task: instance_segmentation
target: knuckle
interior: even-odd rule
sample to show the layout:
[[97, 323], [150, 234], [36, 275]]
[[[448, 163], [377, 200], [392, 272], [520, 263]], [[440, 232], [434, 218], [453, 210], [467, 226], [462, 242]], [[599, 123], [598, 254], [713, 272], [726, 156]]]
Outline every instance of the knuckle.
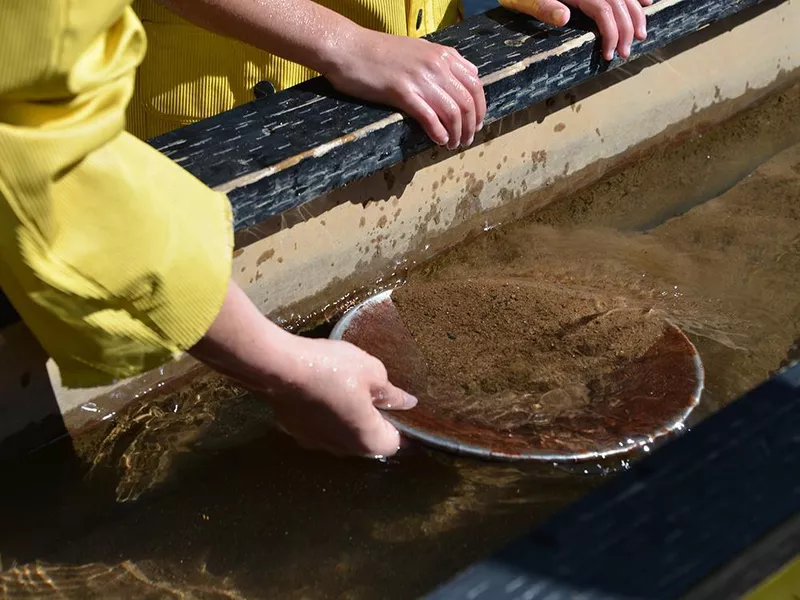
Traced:
[[475, 92], [482, 89], [482, 85], [480, 81], [477, 77], [471, 75], [466, 78], [466, 85], [470, 91]]
[[415, 88], [409, 81], [398, 81], [392, 85], [392, 90], [394, 94], [402, 100], [408, 102], [414, 97], [415, 93]]
[[474, 105], [473, 95], [470, 84], [465, 85], [460, 82], [459, 81], [457, 87], [459, 96], [462, 100], [462, 103], [466, 102], [470, 105]]
[[627, 6], [623, 0], [619, 0], [614, 4], [617, 6], [619, 13], [624, 16], [618, 21], [620, 25], [629, 25], [631, 21], [631, 17], [632, 11], [629, 11]]
[[428, 70], [436, 72], [444, 70], [446, 66], [444, 57], [438, 53], [433, 53], [426, 59], [425, 64]]
[[442, 110], [445, 116], [451, 120], [455, 120], [459, 118], [461, 114], [461, 110], [455, 101], [451, 97], [448, 101], [443, 104]]

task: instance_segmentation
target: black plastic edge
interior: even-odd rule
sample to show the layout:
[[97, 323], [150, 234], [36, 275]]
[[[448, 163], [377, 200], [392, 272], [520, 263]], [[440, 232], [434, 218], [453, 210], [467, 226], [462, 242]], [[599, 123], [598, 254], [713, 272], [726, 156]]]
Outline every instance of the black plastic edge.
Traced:
[[[800, 512], [800, 372], [800, 363], [795, 363], [704, 421], [693, 430], [668, 443], [545, 523], [483, 561], [476, 563], [425, 598], [429, 600], [569, 600], [632, 599], [673, 600], [683, 596]], [[760, 562], [762, 580], [781, 566], [782, 558]]]

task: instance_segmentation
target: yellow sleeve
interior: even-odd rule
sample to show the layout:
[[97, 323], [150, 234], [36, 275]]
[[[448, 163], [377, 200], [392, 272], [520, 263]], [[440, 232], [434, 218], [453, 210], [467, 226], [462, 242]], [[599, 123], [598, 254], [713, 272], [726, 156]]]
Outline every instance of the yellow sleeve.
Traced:
[[[137, 73], [137, 85], [127, 113], [127, 128], [133, 135], [145, 139], [176, 129], [180, 126], [210, 117], [254, 99], [253, 87], [261, 81], [270, 81], [279, 92], [318, 75], [313, 70], [239, 41], [212, 33], [181, 19], [156, 0], [135, 0], [132, 5], [147, 32], [149, 50]], [[421, 37], [460, 21], [461, 2], [457, 0], [315, 0], [320, 4], [348, 18], [362, 27], [395, 35]], [[291, 10], [291, 3], [287, 3], [287, 10]]]
[[230, 207], [225, 197], [212, 191], [155, 150], [124, 132], [124, 113], [131, 94], [135, 69], [144, 54], [145, 42], [142, 27], [124, 0], [3, 0], [0, 9], [0, 285], [26, 323], [59, 366], [64, 386], [75, 387], [104, 384], [148, 370], [193, 345], [208, 329], [221, 307], [230, 277], [232, 238]]

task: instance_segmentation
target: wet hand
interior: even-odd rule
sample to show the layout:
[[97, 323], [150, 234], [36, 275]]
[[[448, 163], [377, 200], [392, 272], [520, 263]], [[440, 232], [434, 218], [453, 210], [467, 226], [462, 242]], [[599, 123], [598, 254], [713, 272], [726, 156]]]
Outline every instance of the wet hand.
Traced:
[[284, 380], [290, 384], [280, 390], [274, 390], [268, 397], [280, 426], [301, 445], [308, 448], [324, 450], [337, 455], [380, 457], [392, 456], [399, 450], [401, 443], [400, 435], [392, 425], [384, 419], [378, 409], [404, 410], [412, 408], [417, 404], [417, 399], [389, 383], [385, 366], [377, 359], [348, 343], [330, 340], [301, 338], [292, 336], [287, 354], [293, 357], [290, 377]]
[[395, 107], [416, 120], [434, 142], [452, 149], [472, 144], [475, 134], [482, 126], [487, 111], [483, 87], [478, 75], [478, 69], [455, 50], [423, 40], [390, 35], [359, 28], [341, 42], [336, 58], [324, 74], [339, 91], [366, 100]]
[[633, 40], [644, 40], [646, 36], [646, 18], [642, 7], [651, 5], [653, 0], [564, 0], [560, 2], [556, 0], [500, 0], [500, 4], [509, 9], [527, 14], [545, 23], [556, 26], [565, 26], [571, 17], [569, 7], [577, 8], [596, 22], [602, 39], [602, 52], [605, 60], [613, 60], [615, 49], [621, 58], [626, 59], [630, 56]]

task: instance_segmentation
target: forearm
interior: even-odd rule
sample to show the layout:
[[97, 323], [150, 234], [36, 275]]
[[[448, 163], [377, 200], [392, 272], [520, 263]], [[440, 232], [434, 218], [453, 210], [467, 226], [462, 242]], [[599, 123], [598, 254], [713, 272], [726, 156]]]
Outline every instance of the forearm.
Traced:
[[303, 65], [324, 74], [336, 67], [344, 48], [362, 28], [345, 17], [310, 0], [294, 0], [290, 2], [283, 0], [157, 0], [162, 4], [183, 18], [207, 30], [240, 40], [270, 53]]
[[207, 333], [188, 353], [217, 371], [241, 383], [253, 391], [269, 395], [276, 387], [284, 388], [293, 384], [297, 378], [299, 356], [295, 353], [296, 337], [272, 323], [262, 315], [245, 294], [235, 283], [231, 282], [221, 310]]

